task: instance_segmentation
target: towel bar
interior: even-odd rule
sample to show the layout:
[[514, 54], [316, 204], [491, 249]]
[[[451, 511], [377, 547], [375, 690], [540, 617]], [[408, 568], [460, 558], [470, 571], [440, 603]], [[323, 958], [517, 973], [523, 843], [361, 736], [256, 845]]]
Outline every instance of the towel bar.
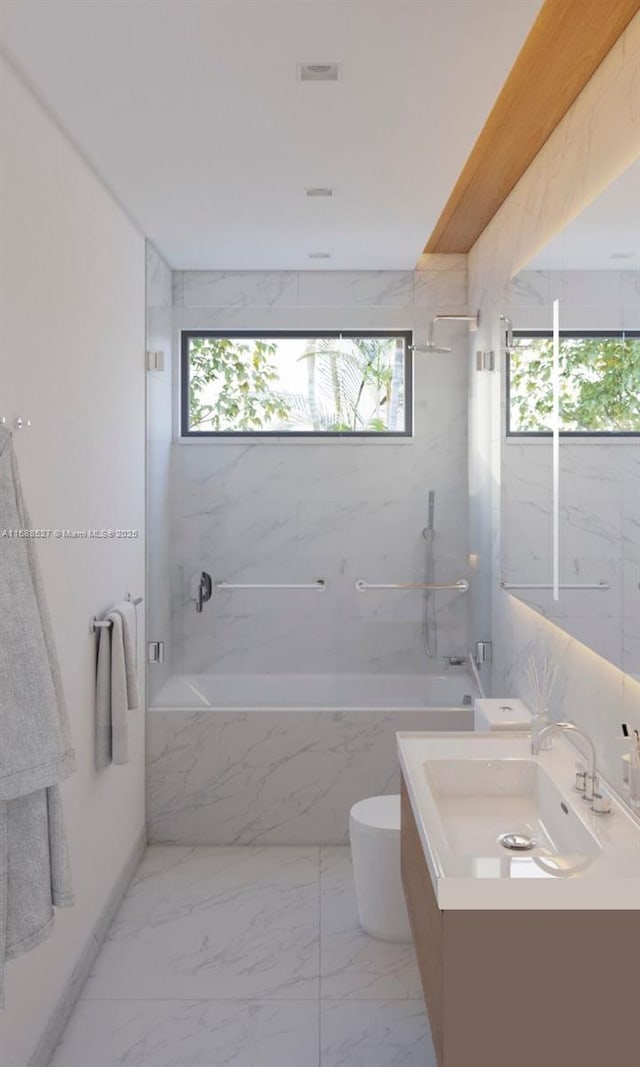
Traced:
[[417, 583], [392, 583], [384, 584], [370, 583], [362, 578], [355, 581], [355, 587], [358, 592], [365, 592], [369, 590], [454, 590], [465, 592], [469, 591], [469, 582], [465, 579], [459, 579], [453, 583], [443, 584]]
[[[111, 626], [111, 621], [108, 619], [98, 619], [95, 615], [90, 621], [89, 628], [89, 632], [93, 634], [100, 628], [107, 628]], [[143, 597], [133, 597], [130, 593], [126, 593], [125, 599], [136, 607], [143, 602]]]
[[214, 589], [223, 591], [237, 589], [248, 590], [252, 589], [267, 590], [289, 589], [314, 590], [321, 592], [326, 589], [326, 580], [321, 578], [311, 583], [249, 583], [245, 584], [229, 583], [225, 581], [218, 581], [214, 583]]

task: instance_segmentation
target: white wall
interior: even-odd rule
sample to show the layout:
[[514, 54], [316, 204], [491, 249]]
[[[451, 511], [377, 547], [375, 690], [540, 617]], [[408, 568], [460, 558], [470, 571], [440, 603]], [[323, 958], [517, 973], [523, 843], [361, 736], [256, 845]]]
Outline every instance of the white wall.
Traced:
[[[174, 444], [172, 480], [172, 662], [174, 671], [344, 673], [441, 671], [441, 660], [426, 660], [421, 637], [422, 595], [415, 592], [357, 593], [353, 585], [359, 576], [373, 582], [423, 581], [428, 490], [436, 489], [436, 581], [452, 581], [467, 574], [466, 390], [467, 386], [467, 326], [440, 324], [438, 341], [454, 346], [451, 355], [417, 354], [415, 369], [415, 437], [411, 440], [310, 440], [248, 441], [208, 440]], [[308, 272], [240, 273], [178, 272], [174, 282], [174, 349], [177, 359], [181, 329], [282, 330], [413, 329], [416, 343], [426, 341], [429, 322], [437, 312], [466, 312], [466, 257], [447, 256], [417, 272]], [[192, 575], [205, 569], [216, 579], [251, 582], [328, 580], [326, 593], [216, 593], [201, 615], [196, 614], [188, 586]], [[466, 651], [469, 596], [445, 592], [438, 596], [439, 655]]]
[[[537, 252], [640, 154], [640, 106], [636, 89], [640, 72], [640, 15], [635, 17], [469, 254], [469, 288], [472, 305], [481, 307], [485, 329], [483, 344], [499, 352], [501, 340], [498, 317], [506, 305], [509, 281]], [[548, 656], [559, 668], [551, 709], [554, 718], [573, 718], [591, 732], [599, 750], [605, 774], [617, 787], [621, 785], [619, 757], [625, 746], [618, 739], [621, 720], [640, 728], [640, 684], [499, 587], [501, 552], [500, 466], [502, 377], [499, 372], [493, 375], [493, 386], [484, 396], [477, 395], [473, 417], [482, 428], [482, 446], [490, 467], [485, 473], [487, 485], [483, 506], [492, 524], [493, 584], [494, 694], [530, 696], [524, 666], [532, 653], [539, 661]]]
[[32, 419], [32, 427], [16, 434], [16, 450], [28, 506], [35, 527], [76, 529], [97, 528], [137, 528], [140, 537], [129, 540], [43, 540], [38, 546], [69, 706], [78, 770], [62, 787], [77, 901], [75, 908], [58, 912], [54, 935], [39, 948], [8, 965], [6, 1007], [1, 1017], [0, 1060], [4, 1067], [26, 1067], [101, 913], [144, 828], [144, 713], [131, 716], [131, 762], [96, 773], [93, 764], [95, 637], [89, 634], [89, 620], [127, 592], [142, 595], [144, 583], [144, 360], [145, 243], [56, 126], [3, 61], [0, 71], [1, 158], [0, 375], [1, 414]]

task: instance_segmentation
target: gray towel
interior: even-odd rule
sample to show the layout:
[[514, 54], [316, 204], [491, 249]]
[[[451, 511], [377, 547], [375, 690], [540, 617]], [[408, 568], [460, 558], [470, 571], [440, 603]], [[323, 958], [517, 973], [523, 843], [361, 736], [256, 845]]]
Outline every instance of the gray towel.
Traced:
[[100, 628], [97, 665], [96, 699], [95, 762], [97, 768], [101, 769], [111, 764], [122, 764], [128, 762], [128, 711], [137, 709], [140, 702], [136, 670], [135, 608], [132, 603], [124, 601], [112, 608], [106, 618], [112, 625]]
[[95, 764], [97, 769], [102, 769], [112, 763], [111, 714], [111, 626], [100, 627], [98, 641], [96, 687], [95, 732]]
[[31, 527], [22, 496], [10, 433], [0, 425], [0, 680], [0, 800], [8, 800], [57, 783], [74, 770], [75, 764], [61, 679], [43, 587], [35, 552], [35, 539], [11, 535], [13, 531], [28, 531]]
[[5, 959], [33, 948], [49, 934], [53, 919], [53, 906], [72, 904], [68, 856], [58, 785], [74, 768], [74, 757], [60, 673], [33, 538], [24, 535], [31, 527], [22, 496], [10, 432], [0, 426], [0, 987], [0, 1006], [2, 1002], [2, 980]]
[[140, 706], [140, 699], [137, 674], [137, 615], [135, 606], [131, 601], [125, 600], [116, 605], [111, 614], [116, 613], [120, 615], [122, 622], [122, 635], [126, 680], [128, 710], [134, 710]]

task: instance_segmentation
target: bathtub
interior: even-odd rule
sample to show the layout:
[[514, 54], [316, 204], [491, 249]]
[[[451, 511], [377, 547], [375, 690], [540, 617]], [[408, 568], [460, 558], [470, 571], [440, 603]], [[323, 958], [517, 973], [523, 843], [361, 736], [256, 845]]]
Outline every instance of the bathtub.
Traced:
[[473, 729], [474, 682], [464, 671], [455, 669], [444, 675], [173, 675], [156, 696], [148, 714], [148, 832], [151, 842], [181, 844], [344, 844], [348, 838], [348, 816], [352, 804], [365, 797], [400, 790], [394, 734], [399, 730], [457, 731]]
[[473, 680], [464, 672], [454, 670], [447, 675], [376, 675], [368, 674], [340, 675], [227, 675], [223, 674], [173, 675], [154, 698], [153, 708], [193, 709], [197, 708], [259, 710], [294, 708], [298, 710], [317, 709], [341, 710], [434, 708], [443, 709], [463, 708], [471, 703], [475, 688]]

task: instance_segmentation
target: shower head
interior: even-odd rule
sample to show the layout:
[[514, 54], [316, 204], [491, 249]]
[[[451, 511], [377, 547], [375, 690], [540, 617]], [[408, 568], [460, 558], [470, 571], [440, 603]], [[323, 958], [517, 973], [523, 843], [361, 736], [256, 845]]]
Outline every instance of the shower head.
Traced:
[[418, 345], [411, 345], [411, 351], [418, 352], [435, 353], [440, 354], [451, 353], [452, 349], [448, 347], [441, 347], [436, 345], [432, 342], [427, 342], [429, 343]]
[[428, 337], [426, 344], [412, 346], [412, 351], [436, 353], [441, 354], [449, 353], [453, 350], [448, 347], [436, 346], [434, 339], [434, 332], [436, 324], [441, 321], [451, 321], [468, 322], [471, 330], [475, 330], [479, 327], [480, 321], [480, 312], [478, 311], [475, 315], [443, 314], [435, 316], [430, 323]]

